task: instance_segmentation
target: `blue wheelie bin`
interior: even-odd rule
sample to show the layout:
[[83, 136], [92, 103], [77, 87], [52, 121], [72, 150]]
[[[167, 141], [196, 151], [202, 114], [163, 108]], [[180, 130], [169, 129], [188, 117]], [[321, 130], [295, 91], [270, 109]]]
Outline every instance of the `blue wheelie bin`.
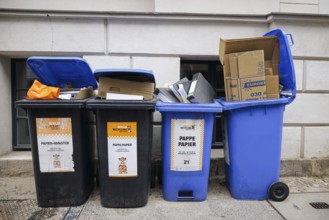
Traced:
[[276, 99], [268, 99], [256, 101], [227, 102], [223, 99], [218, 101], [223, 107], [223, 119], [225, 163], [227, 185], [233, 198], [244, 200], [257, 200], [272, 199], [278, 201], [284, 200], [289, 194], [289, 189], [286, 184], [279, 182], [282, 134], [283, 118], [283, 114], [286, 105], [291, 104], [296, 95], [295, 74], [293, 62], [287, 36], [282, 30], [274, 30], [264, 35], [267, 36], [275, 36], [279, 39], [280, 47], [279, 80], [285, 93], [281, 93], [280, 98]]
[[162, 187], [164, 199], [168, 201], [203, 201], [207, 198], [208, 183], [212, 137], [213, 126], [215, 114], [222, 111], [222, 106], [215, 102], [210, 104], [165, 103], [158, 101], [155, 108], [162, 114]]

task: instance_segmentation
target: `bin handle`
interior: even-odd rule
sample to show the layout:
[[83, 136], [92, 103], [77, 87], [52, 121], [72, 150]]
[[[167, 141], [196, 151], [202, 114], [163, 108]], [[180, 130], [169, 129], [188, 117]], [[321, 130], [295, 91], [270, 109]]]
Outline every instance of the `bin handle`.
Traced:
[[[294, 41], [292, 35], [293, 34], [286, 34], [288, 40], [289, 39], [291, 39], [289, 41], [289, 45], [292, 46], [294, 45]], [[289, 38], [288, 38], [288, 37], [289, 37]]]

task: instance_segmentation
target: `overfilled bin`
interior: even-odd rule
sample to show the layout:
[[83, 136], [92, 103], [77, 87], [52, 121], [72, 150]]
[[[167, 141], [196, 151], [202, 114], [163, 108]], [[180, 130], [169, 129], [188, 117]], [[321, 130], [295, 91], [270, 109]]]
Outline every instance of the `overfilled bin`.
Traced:
[[[29, 128], [31, 143], [37, 198], [39, 206], [44, 207], [73, 206], [77, 206], [83, 204], [88, 198], [93, 188], [93, 168], [91, 158], [91, 147], [89, 146], [88, 123], [90, 113], [85, 107], [86, 100], [61, 100], [21, 100], [16, 102], [16, 107], [23, 108], [27, 110]], [[92, 86], [93, 88], [97, 88], [97, 83], [88, 64], [83, 59], [70, 57], [32, 57], [28, 59], [27, 63], [43, 84], [64, 88], [68, 82], [76, 88]]]
[[[150, 189], [151, 175], [151, 158], [153, 127], [153, 113], [155, 109], [155, 102], [152, 91], [152, 98], [148, 100], [115, 100], [95, 99], [87, 101], [87, 108], [93, 109], [96, 114], [98, 157], [99, 181], [101, 202], [104, 207], [121, 208], [129, 208], [145, 206], [147, 203]], [[132, 82], [138, 82], [150, 84], [155, 89], [155, 80], [152, 72], [147, 70], [125, 69], [103, 69], [94, 71], [94, 75], [100, 82], [102, 77], [107, 78], [112, 78], [108, 80], [124, 80], [128, 79]], [[122, 88], [114, 88], [117, 93]], [[115, 87], [120, 87], [116, 81]], [[111, 85], [108, 91], [112, 91]]]
[[226, 176], [228, 187], [232, 196], [237, 199], [246, 200], [257, 200], [272, 199], [278, 201], [284, 200], [289, 194], [289, 189], [286, 184], [279, 182], [283, 118], [283, 114], [286, 105], [291, 103], [294, 99], [296, 95], [295, 78], [294, 66], [288, 42], [287, 36], [282, 30], [275, 30], [266, 34], [266, 36], [275, 36], [279, 39], [280, 47], [279, 80], [284, 92], [281, 93], [281, 97], [276, 99], [268, 99], [257, 101], [227, 102], [223, 99], [219, 100], [223, 107], [224, 148]]
[[164, 199], [168, 201], [204, 201], [207, 196], [209, 171], [210, 167], [210, 159], [212, 140], [213, 124], [216, 113], [221, 112], [222, 108], [218, 103], [202, 104], [166, 103], [158, 101], [156, 106], [157, 110], [161, 112], [162, 118], [162, 188]]

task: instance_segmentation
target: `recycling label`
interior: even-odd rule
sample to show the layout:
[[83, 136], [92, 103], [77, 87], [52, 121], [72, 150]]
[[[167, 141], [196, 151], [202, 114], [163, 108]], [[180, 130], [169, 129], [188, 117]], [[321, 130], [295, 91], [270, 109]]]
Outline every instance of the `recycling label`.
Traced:
[[137, 122], [107, 122], [107, 127], [108, 149], [108, 163], [109, 177], [135, 177], [138, 175], [137, 162]]
[[74, 172], [73, 149], [72, 129], [71, 118], [36, 118], [37, 138], [38, 149], [39, 159], [40, 172], [44, 173], [47, 172]]
[[171, 154], [170, 169], [174, 171], [198, 171], [202, 170], [204, 133], [204, 119], [171, 119]]

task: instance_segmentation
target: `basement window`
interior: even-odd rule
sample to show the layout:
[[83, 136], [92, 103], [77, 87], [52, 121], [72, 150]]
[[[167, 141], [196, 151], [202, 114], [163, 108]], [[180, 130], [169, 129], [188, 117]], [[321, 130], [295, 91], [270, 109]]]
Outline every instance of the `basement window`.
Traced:
[[[225, 93], [223, 75], [223, 68], [219, 61], [206, 61], [186, 60], [182, 60], [181, 63], [180, 78], [186, 77], [191, 81], [193, 74], [198, 73], [196, 72], [201, 72], [203, 75], [213, 87], [216, 93], [216, 98], [225, 97]], [[222, 148], [223, 146], [222, 128], [221, 119], [221, 114], [217, 114], [215, 118], [214, 126], [213, 130], [212, 147], [215, 148]]]
[[28, 90], [32, 86], [33, 82], [37, 77], [35, 75], [26, 64], [26, 59], [13, 59], [11, 62], [12, 80], [11, 78], [12, 86], [12, 128], [13, 140], [12, 138], [13, 146], [14, 150], [31, 150], [30, 141], [30, 136], [28, 126], [28, 122], [27, 115], [26, 111], [20, 108], [15, 109], [15, 101], [20, 100], [25, 98]]

